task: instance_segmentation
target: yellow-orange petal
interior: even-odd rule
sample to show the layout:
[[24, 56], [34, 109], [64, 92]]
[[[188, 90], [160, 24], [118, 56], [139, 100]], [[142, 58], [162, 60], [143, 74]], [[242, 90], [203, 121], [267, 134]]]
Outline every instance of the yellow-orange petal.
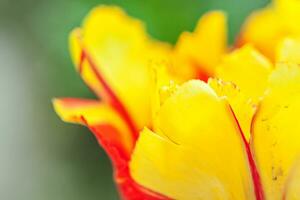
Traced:
[[[165, 59], [170, 50], [168, 45], [154, 41], [147, 34], [143, 25], [140, 21], [127, 16], [126, 13], [119, 8], [111, 6], [100, 6], [93, 9], [86, 18], [81, 29], [74, 31], [71, 35], [70, 43], [72, 56], [75, 63], [78, 67], [82, 77], [98, 96], [100, 96], [106, 100], [111, 100], [111, 92], [106, 91], [108, 87], [134, 120], [137, 128], [141, 128], [145, 125], [149, 124], [151, 116], [149, 91], [151, 86], [151, 77], [149, 68], [149, 64], [153, 58], [158, 60]], [[84, 53], [80, 60], [78, 54], [80, 51]]]
[[241, 48], [236, 50], [229, 54], [225, 56], [218, 66], [216, 70], [216, 77], [226, 81], [230, 81], [237, 85], [246, 96], [256, 102], [263, 93], [267, 85], [268, 76], [271, 71], [273, 67], [270, 61], [256, 50], [252, 45], [246, 45]]
[[209, 86], [213, 88], [216, 93], [221, 97], [227, 99], [242, 129], [244, 135], [247, 141], [249, 141], [250, 137], [250, 131], [252, 119], [256, 110], [256, 104], [244, 95], [237, 86], [230, 82], [225, 82], [219, 79], [214, 78], [210, 78], [208, 82]]
[[276, 61], [278, 62], [295, 63], [300, 64], [300, 38], [294, 38], [288, 37], [290, 38], [284, 38], [279, 44], [277, 48], [277, 52]]
[[[219, 11], [214, 11], [208, 13], [201, 17], [193, 33], [187, 32], [182, 33], [175, 47], [176, 62], [180, 62], [186, 63], [192, 67], [196, 68], [196, 71], [207, 74], [207, 76], [212, 76], [216, 65], [219, 61], [222, 55], [226, 52], [227, 46], [227, 25], [226, 16], [223, 12]], [[189, 69], [189, 66], [185, 67]]]
[[199, 81], [191, 81], [180, 86], [164, 101], [158, 114], [158, 126], [155, 133], [146, 129], [141, 133], [136, 145], [130, 164], [130, 172], [135, 181], [144, 186], [160, 193], [168, 196], [173, 199], [255, 199], [254, 190], [250, 167], [248, 161], [246, 148], [246, 144], [242, 137], [241, 131], [226, 100], [219, 98], [209, 86], [203, 82]]
[[121, 141], [122, 145], [126, 150], [126, 152], [130, 152], [133, 148], [134, 142], [132, 134], [129, 129], [128, 126], [116, 111], [110, 106], [101, 102], [94, 100], [83, 99], [67, 98], [59, 98], [53, 100], [53, 104], [56, 112], [61, 118], [64, 122], [77, 123], [85, 125], [89, 127], [94, 127], [102, 125], [111, 126], [118, 131], [119, 135], [112, 136], [107, 133], [107, 137], [114, 137]]
[[300, 69], [298, 65], [280, 64], [272, 74], [270, 78], [269, 86], [265, 96], [259, 106], [259, 108], [252, 123], [252, 133], [253, 137], [251, 143], [254, 154], [265, 191], [267, 199], [277, 200], [282, 198], [282, 193], [285, 183], [293, 165], [300, 155], [300, 125], [299, 121], [300, 105]]
[[284, 27], [284, 23], [282, 19], [278, 14], [275, 8], [271, 4], [270, 6], [261, 10], [257, 11], [250, 15], [243, 26], [242, 31], [238, 39], [238, 45], [241, 45], [249, 43], [253, 45], [258, 49], [265, 55], [273, 61], [274, 61], [275, 57], [276, 50], [275, 50], [278, 43], [281, 39], [289, 34], [289, 30]]

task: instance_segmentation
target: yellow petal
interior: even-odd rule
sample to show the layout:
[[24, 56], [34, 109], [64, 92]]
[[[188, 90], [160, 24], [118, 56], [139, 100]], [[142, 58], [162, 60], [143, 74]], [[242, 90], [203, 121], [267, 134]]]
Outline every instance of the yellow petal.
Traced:
[[298, 33], [300, 33], [299, 21], [300, 15], [299, 9], [300, 11], [300, 1], [296, 0], [274, 0], [276, 8], [277, 8], [278, 14], [283, 21], [284, 21], [286, 28], [290, 30], [291, 32], [300, 34]]
[[266, 7], [267, 8], [254, 12], [246, 21], [242, 29], [238, 43], [240, 45], [249, 43], [252, 44], [264, 54], [272, 60], [276, 59], [275, 58], [275, 50], [278, 43], [282, 38], [286, 36], [289, 32], [284, 26], [282, 20], [278, 14], [273, 6]]
[[[105, 99], [110, 99], [110, 95], [102, 89], [108, 87], [120, 101], [128, 111], [136, 123], [138, 128], [141, 128], [149, 123], [151, 117], [150, 110], [150, 100], [149, 93], [151, 82], [149, 67], [149, 62], [154, 58], [158, 60], [165, 59], [170, 49], [168, 45], [151, 40], [146, 33], [144, 26], [141, 22], [128, 16], [121, 9], [116, 7], [101, 6], [92, 10], [85, 20], [81, 29], [74, 31], [71, 35], [70, 44], [74, 62], [80, 66], [80, 71], [83, 78], [87, 83], [98, 95]], [[83, 64], [78, 63], [80, 56], [77, 55], [83, 51], [85, 54], [85, 58], [82, 62]]]
[[290, 173], [286, 183], [284, 187], [283, 195], [283, 199], [286, 200], [299, 200], [300, 198], [300, 164], [299, 160], [298, 160], [293, 167]]
[[249, 141], [250, 137], [250, 131], [252, 119], [256, 110], [256, 104], [253, 102], [243, 94], [237, 86], [230, 82], [225, 82], [219, 79], [209, 79], [208, 83], [210, 87], [212, 87], [217, 94], [221, 97], [226, 98], [230, 105], [233, 110], [234, 113], [237, 118], [247, 141]]
[[197, 68], [201, 72], [206, 73], [209, 75], [213, 75], [215, 66], [219, 61], [221, 57], [225, 52], [227, 47], [227, 26], [226, 17], [224, 13], [220, 11], [214, 11], [208, 13], [201, 18], [198, 23], [194, 32], [192, 33], [186, 32], [182, 33], [175, 47], [175, 52], [177, 56], [185, 62]]
[[106, 91], [106, 86], [103, 85], [103, 78], [101, 74], [97, 69], [95, 64], [83, 49], [82, 36], [82, 30], [78, 28], [79, 29], [74, 29], [71, 33], [69, 39], [70, 49], [72, 57], [72, 59], [77, 71], [78, 71], [83, 79], [87, 84], [92, 91], [98, 96], [102, 98], [107, 100], [111, 98], [110, 97], [109, 95]]
[[[77, 123], [85, 125], [91, 127], [102, 125], [110, 125], [117, 129], [117, 131], [122, 134], [118, 136], [120, 141], [121, 141], [127, 151], [131, 150], [133, 146], [133, 139], [129, 129], [127, 125], [115, 110], [110, 106], [101, 102], [94, 100], [81, 99], [67, 98], [61, 98], [59, 99], [54, 99], [53, 104], [56, 112], [61, 118], [64, 121], [72, 123]], [[109, 135], [106, 136], [109, 137]]]
[[250, 45], [246, 45], [241, 48], [236, 50], [229, 54], [224, 57], [222, 62], [218, 66], [216, 70], [216, 77], [226, 81], [230, 81], [237, 85], [245, 95], [255, 101], [262, 95], [267, 85], [267, 79], [272, 68], [272, 65], [267, 58], [266, 58], [257, 51]]
[[277, 62], [281, 62], [296, 63], [300, 64], [300, 39], [298, 38], [285, 38], [279, 43], [277, 52], [277, 56], [276, 58]]
[[218, 97], [212, 89], [206, 84], [200, 81], [191, 81], [179, 87], [169, 98], [164, 101], [158, 114], [158, 127], [155, 133], [146, 129], [141, 134], [139, 138], [130, 163], [130, 171], [135, 181], [144, 186], [174, 199], [255, 199], [253, 184], [244, 141], [239, 128], [229, 106], [225, 100]]
[[289, 65], [284, 64], [277, 66], [276, 70], [272, 73], [270, 80], [270, 85], [264, 98], [260, 104], [252, 125], [253, 137], [251, 143], [257, 163], [258, 168], [262, 179], [267, 198], [274, 200], [281, 199], [284, 185], [290, 172], [292, 166], [300, 155], [300, 125], [299, 121], [300, 105], [300, 70], [298, 65]]
[[284, 38], [290, 36], [294, 37], [298, 37], [300, 33], [299, 21], [300, 15], [300, 2], [297, 0], [274, 0], [273, 3], [266, 8], [256, 12], [249, 17], [246, 22], [243, 28], [239, 43], [243, 44], [247, 43], [251, 43], [266, 55], [274, 61], [276, 57], [276, 48], [279, 42]]
[[151, 126], [154, 127], [156, 126], [156, 117], [162, 103], [167, 96], [169, 96], [170, 91], [170, 87], [175, 86], [173, 87], [177, 87], [175, 82], [179, 82], [182, 80], [179, 80], [168, 72], [168, 68], [166, 63], [153, 63], [151, 67], [152, 71], [152, 83], [151, 100], [152, 122]]

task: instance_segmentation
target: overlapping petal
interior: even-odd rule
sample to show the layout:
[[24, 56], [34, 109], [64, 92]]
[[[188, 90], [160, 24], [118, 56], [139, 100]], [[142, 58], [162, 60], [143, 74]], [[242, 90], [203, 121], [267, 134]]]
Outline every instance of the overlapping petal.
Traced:
[[[130, 166], [131, 174], [136, 181], [145, 186], [175, 199], [261, 199], [299, 199], [299, 183], [298, 178], [300, 150], [298, 114], [300, 110], [300, 68], [298, 64], [282, 63], [277, 65], [274, 71], [270, 74], [265, 93], [262, 97], [257, 110], [250, 107], [234, 85], [215, 79], [208, 81], [211, 88], [204, 83], [193, 81], [186, 83], [182, 86], [172, 87], [167, 97], [163, 101], [157, 116], [157, 124], [156, 129], [152, 131], [145, 129], [139, 139], [133, 154]], [[247, 177], [247, 173], [243, 172], [238, 166], [251, 171], [249, 181], [240, 185], [249, 186], [254, 183], [254, 193], [252, 197], [249, 193], [245, 196], [244, 191], [237, 182], [229, 182], [236, 180], [232, 177]], [[251, 135], [244, 135], [239, 123], [245, 120], [246, 128], [251, 124]], [[248, 144], [244, 136], [252, 138], [250, 143], [252, 151], [247, 151]], [[238, 156], [232, 153], [230, 147], [234, 146], [235, 151], [244, 152]], [[243, 163], [247, 157], [254, 158], [255, 162], [248, 159], [247, 164]], [[230, 175], [230, 180], [225, 176], [220, 175], [220, 171], [225, 174]], [[234, 175], [234, 169], [238, 167], [238, 174]], [[219, 162], [223, 162], [227, 165], [221, 167]], [[233, 193], [240, 196], [229, 196]], [[236, 162], [231, 166], [232, 159]], [[260, 186], [260, 177], [263, 184]], [[241, 140], [236, 139], [237, 134]], [[239, 113], [239, 118], [234, 114]], [[216, 123], [222, 125], [216, 127]], [[247, 188], [246, 192], [252, 190]], [[240, 143], [235, 141], [245, 141]], [[230, 154], [230, 158], [225, 157]], [[232, 105], [235, 109], [231, 110]]]
[[[141, 128], [145, 125], [149, 125], [150, 119], [150, 98], [148, 92], [150, 88], [149, 63], [153, 57], [157, 59], [164, 59], [168, 53], [169, 49], [168, 45], [157, 42], [153, 40], [147, 35], [143, 24], [139, 21], [129, 17], [120, 9], [116, 7], [109, 7], [101, 6], [93, 10], [85, 20], [81, 29], [74, 30], [70, 37], [71, 50], [73, 59], [81, 75], [88, 85], [94, 90], [97, 95], [105, 100], [115, 103], [117, 99], [123, 106], [131, 117], [137, 129]], [[111, 92], [106, 91], [109, 86]]]
[[174, 199], [258, 199], [263, 198], [260, 189], [259, 179], [256, 175], [255, 166], [251, 157], [247, 143], [232, 111], [228, 103], [225, 99], [218, 97], [216, 93], [205, 83], [198, 81], [191, 81], [182, 85], [178, 89], [171, 93], [170, 97], [165, 100], [157, 116], [158, 120], [158, 126], [155, 132], [145, 129], [139, 138], [130, 163], [130, 170], [133, 177], [137, 182], [155, 191], [165, 194]]
[[75, 29], [70, 36], [70, 46], [72, 58], [77, 69], [86, 83], [98, 96], [114, 105], [130, 120], [136, 131], [146, 125], [151, 125], [150, 97], [148, 91], [151, 90], [151, 76], [150, 67], [153, 61], [164, 61], [169, 63], [169, 67], [168, 71], [182, 80], [186, 80], [199, 77], [207, 80], [208, 76], [214, 72], [213, 68], [220, 58], [225, 53], [226, 47], [226, 22], [224, 14], [220, 12], [213, 12], [208, 14], [201, 19], [194, 33], [184, 33], [181, 37], [174, 49], [168, 44], [156, 41], [150, 38], [147, 34], [142, 22], [127, 16], [125, 12], [116, 7], [101, 6], [94, 9], [85, 20], [81, 28]]
[[53, 102], [55, 109], [58, 114], [64, 121], [74, 123], [79, 123], [88, 127], [94, 135], [99, 143], [104, 149], [111, 159], [114, 169], [114, 176], [122, 198], [128, 200], [142, 199], [153, 200], [168, 199], [164, 196], [153, 192], [136, 183], [131, 177], [128, 168], [128, 162], [131, 156], [135, 141], [132, 135], [131, 131], [126, 123], [119, 114], [110, 106], [95, 100], [91, 100], [68, 98], [54, 99]]
[[[251, 15], [244, 26], [237, 44], [240, 48], [227, 53], [226, 16], [220, 11], [210, 12], [200, 19], [193, 33], [184, 32], [174, 47], [149, 37], [142, 22], [130, 17], [122, 9], [111, 6], [101, 6], [92, 10], [81, 27], [74, 30], [70, 36], [71, 55], [77, 70], [89, 87], [102, 101], [68, 98], [55, 99], [53, 103], [57, 113], [64, 121], [82, 124], [90, 129], [111, 159], [115, 170], [115, 180], [123, 199], [246, 199], [299, 199], [299, 173], [300, 143], [298, 134], [300, 130], [298, 115], [300, 111], [300, 29], [297, 21], [300, 17], [300, 2], [296, 0], [274, 0], [273, 4]], [[200, 79], [205, 81], [212, 76], [217, 77], [209, 79], [208, 83], [196, 80], [177, 85], [190, 79]]]
[[216, 93], [220, 98], [224, 98], [227, 100], [231, 107], [241, 127], [243, 133], [247, 141], [249, 141], [251, 133], [250, 132], [252, 119], [256, 111], [257, 107], [257, 103], [256, 103], [244, 94], [236, 85], [231, 82], [226, 82], [219, 79], [210, 79], [208, 82], [209, 86], [214, 89]]
[[273, 73], [270, 79], [270, 85], [264, 98], [260, 104], [259, 109], [253, 121], [252, 128], [253, 137], [251, 143], [254, 154], [264, 187], [267, 199], [281, 199], [283, 194], [284, 186], [292, 167], [298, 159], [300, 155], [300, 142], [299, 137], [300, 127], [298, 115], [300, 111], [300, 69], [298, 65], [294, 65], [280, 64]]
[[[136, 184], [132, 179], [128, 170], [128, 162], [141, 128], [145, 126], [154, 126], [151, 115], [155, 113], [155, 97], [151, 91], [162, 85], [157, 82], [153, 84], [153, 78], [151, 70], [157, 61], [168, 63], [165, 71], [167, 81], [172, 79], [180, 82], [196, 77], [207, 79], [211, 69], [225, 51], [226, 45], [225, 16], [220, 12], [210, 13], [201, 20], [194, 33], [188, 37], [186, 32], [174, 48], [165, 43], [156, 41], [148, 36], [141, 21], [129, 17], [121, 8], [110, 6], [101, 6], [92, 10], [81, 27], [73, 30], [70, 36], [70, 48], [73, 61], [77, 70], [90, 89], [100, 98], [101, 102], [94, 100], [74, 99], [66, 98], [54, 100], [54, 108], [64, 121], [86, 125], [94, 134], [102, 147], [106, 150], [112, 161], [115, 169], [115, 179], [124, 198], [136, 199], [145, 198], [166, 198], [161, 195], [157, 195]], [[206, 53], [209, 42], [203, 43], [208, 36], [212, 37], [213, 45], [209, 54], [197, 56], [198, 49]], [[157, 100], [164, 96], [160, 93]], [[218, 32], [222, 31], [221, 37]], [[209, 34], [206, 30], [210, 30]]]

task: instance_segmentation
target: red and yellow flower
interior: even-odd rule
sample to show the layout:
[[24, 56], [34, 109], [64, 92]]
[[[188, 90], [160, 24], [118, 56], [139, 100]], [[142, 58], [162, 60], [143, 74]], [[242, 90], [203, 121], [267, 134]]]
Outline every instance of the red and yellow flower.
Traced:
[[[115, 173], [115, 180], [123, 199], [290, 199], [300, 199], [300, 142], [298, 134], [300, 130], [297, 115], [300, 111], [300, 50], [300, 41], [296, 35], [282, 35], [278, 40], [266, 42], [255, 34], [260, 31], [267, 33], [269, 28], [260, 26], [256, 14], [248, 20], [241, 35], [241, 40], [245, 45], [230, 51], [226, 43], [226, 17], [221, 11], [209, 12], [201, 18], [193, 33], [184, 32], [174, 46], [154, 40], [148, 36], [142, 23], [128, 16], [120, 8], [101, 6], [93, 10], [86, 19], [81, 28], [75, 29], [70, 36], [70, 45], [71, 53], [76, 69], [92, 91], [98, 96], [100, 100], [93, 100], [70, 98], [60, 98], [53, 101], [56, 112], [65, 121], [85, 125], [90, 129], [111, 159]], [[283, 12], [285, 4], [277, 0], [275, 5]], [[272, 7], [272, 15], [278, 15]]]
[[[300, 170], [299, 166], [300, 144], [298, 133], [300, 129], [297, 124], [298, 119], [295, 117], [300, 110], [300, 69], [298, 65], [281, 64], [277, 66], [270, 76], [264, 97], [254, 108], [244, 100], [243, 94], [232, 84], [211, 78], [208, 84], [197, 80], [190, 81], [172, 90], [169, 97], [162, 102], [156, 120], [156, 130], [143, 129], [138, 140], [130, 162], [130, 170], [134, 180], [145, 187], [174, 199], [299, 199], [299, 180], [297, 176]], [[247, 118], [238, 117], [238, 111], [251, 116], [250, 129], [250, 140], [247, 139], [241, 125], [248, 122]], [[237, 105], [240, 105], [236, 113], [235, 109]]]
[[[129, 174], [128, 164], [140, 131], [145, 126], [152, 127], [151, 101], [151, 92], [153, 88], [151, 66], [166, 62], [168, 67], [166, 75], [179, 82], [192, 78], [198, 78], [207, 79], [215, 64], [226, 50], [226, 20], [223, 12], [213, 12], [206, 15], [199, 21], [195, 33], [183, 33], [175, 47], [165, 43], [154, 40], [148, 36], [143, 25], [140, 21], [127, 16], [120, 8], [114, 7], [101, 6], [93, 10], [85, 20], [82, 27], [74, 30], [70, 36], [70, 48], [73, 61], [78, 72], [89, 87], [101, 100], [92, 100], [69, 98], [54, 99], [55, 109], [64, 121], [83, 124], [89, 127], [112, 160], [115, 170], [115, 178], [123, 196], [131, 198], [140, 198], [148, 193], [134, 182]], [[207, 37], [217, 39], [213, 44], [205, 42]], [[194, 52], [198, 51], [203, 52], [198, 55]], [[195, 51], [190, 46], [195, 46]], [[205, 49], [210, 49], [209, 54]], [[211, 31], [206, 32], [207, 28]]]

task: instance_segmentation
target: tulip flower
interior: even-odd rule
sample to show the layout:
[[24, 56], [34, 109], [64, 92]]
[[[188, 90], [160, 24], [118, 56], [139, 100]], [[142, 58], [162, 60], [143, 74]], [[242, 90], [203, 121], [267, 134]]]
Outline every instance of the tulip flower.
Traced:
[[92, 100], [73, 98], [60, 98], [53, 101], [56, 111], [64, 121], [86, 125], [94, 134], [111, 159], [115, 170], [115, 180], [123, 197], [132, 199], [156, 197], [155, 192], [151, 192], [138, 185], [133, 181], [129, 172], [128, 165], [133, 150], [140, 131], [145, 126], [152, 127], [151, 94], [153, 86], [152, 79], [153, 75], [151, 65], [160, 65], [160, 63], [167, 63], [166, 78], [182, 82], [191, 78], [197, 78], [205, 80], [214, 72], [214, 67], [226, 50], [226, 16], [221, 12], [217, 11], [208, 13], [199, 20], [194, 33], [185, 32], [181, 35], [177, 44], [173, 47], [169, 44], [155, 40], [149, 37], [145, 30], [144, 25], [140, 21], [130, 17], [118, 7], [108, 6], [101, 6], [92, 10], [85, 20], [81, 28], [74, 29], [70, 35], [70, 45], [71, 55], [76, 69], [89, 88], [98, 96], [100, 100]]
[[298, 65], [286, 64], [279, 64], [270, 76], [265, 94], [252, 115], [250, 141], [248, 142], [241, 127], [242, 119], [238, 119], [232, 108], [234, 102], [239, 102], [245, 107], [245, 102], [239, 100], [241, 93], [237, 93], [236, 88], [219, 80], [211, 79], [208, 84], [197, 80], [187, 82], [173, 90], [168, 98], [164, 99], [157, 115], [156, 130], [145, 129], [141, 132], [130, 162], [130, 171], [134, 180], [145, 187], [162, 194], [172, 199], [275, 199], [300, 199], [299, 189], [300, 185], [299, 178], [300, 167], [299, 162], [300, 155], [299, 124], [297, 114], [300, 110], [300, 69]]
[[155, 40], [148, 36], [142, 23], [130, 17], [123, 11], [116, 7], [101, 6], [94, 9], [85, 20], [81, 28], [74, 29], [70, 36], [70, 46], [72, 58], [76, 69], [84, 81], [99, 99], [94, 100], [75, 98], [58, 98], [53, 101], [56, 112], [64, 121], [81, 124], [88, 127], [111, 159], [114, 170], [114, 177], [122, 199], [134, 200], [145, 199], [247, 199], [251, 200], [278, 199], [300, 199], [300, 142], [298, 134], [300, 130], [297, 115], [300, 111], [300, 50], [300, 40], [298, 36], [290, 35], [283, 36], [271, 46], [261, 45], [245, 35], [257, 31], [268, 32], [268, 26], [255, 30], [256, 22], [248, 21], [241, 36], [245, 45], [230, 51], [226, 43], [226, 18], [222, 12], [216, 11], [204, 15], [199, 21], [193, 33], [183, 32], [175, 46]]
[[[145, 128], [141, 133], [134, 150], [130, 163], [130, 171], [134, 180], [145, 187], [162, 194], [172, 199], [292, 199], [300, 199], [300, 147], [298, 118], [296, 116], [300, 109], [300, 67], [296, 59], [300, 43], [291, 39], [286, 39], [285, 43], [280, 46], [276, 59], [278, 64], [273, 69], [268, 78], [264, 93], [257, 103], [250, 103], [245, 94], [234, 84], [217, 79], [211, 79], [206, 83], [194, 80], [175, 87], [171, 85], [169, 96], [162, 99], [155, 120], [156, 125], [154, 129]], [[244, 125], [250, 125], [249, 135], [245, 131]]]

